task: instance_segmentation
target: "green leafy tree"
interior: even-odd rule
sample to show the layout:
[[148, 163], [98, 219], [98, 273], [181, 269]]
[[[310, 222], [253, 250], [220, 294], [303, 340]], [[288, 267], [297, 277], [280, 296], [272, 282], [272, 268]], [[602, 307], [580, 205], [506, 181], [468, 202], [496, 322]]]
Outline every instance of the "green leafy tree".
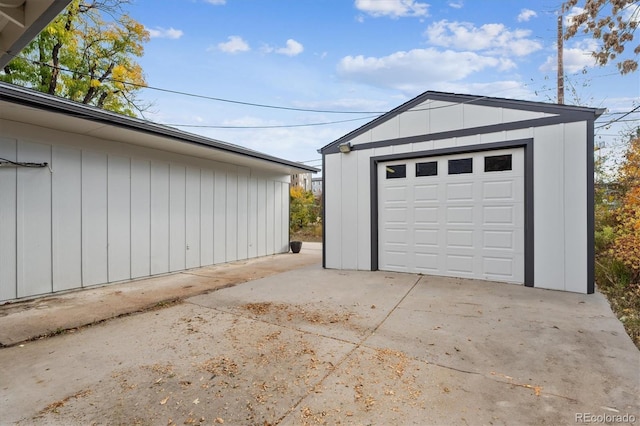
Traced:
[[[580, 7], [581, 12], [571, 16], [570, 25], [566, 28], [565, 39], [570, 39], [580, 32], [591, 34], [594, 38], [603, 41], [600, 49], [592, 54], [600, 66], [605, 66], [608, 62], [618, 60], [617, 67], [623, 75], [638, 70], [638, 62], [637, 57], [640, 53], [640, 43], [634, 42], [634, 33], [640, 23], [640, 7], [637, 0], [568, 0], [563, 3], [562, 10], [564, 14], [575, 7]], [[619, 60], [619, 56], [623, 54], [627, 43], [631, 44], [635, 58]]]
[[64, 11], [49, 25], [15, 58], [0, 72], [0, 79], [7, 82], [32, 88], [47, 93], [131, 116], [148, 108], [135, 97], [138, 90], [146, 85], [142, 69], [135, 59], [142, 56], [144, 51], [143, 44], [149, 40], [149, 35], [144, 27], [121, 10], [128, 0], [73, 0]]
[[302, 188], [297, 186], [290, 189], [290, 228], [293, 233], [315, 223], [318, 219], [319, 213], [318, 205], [312, 192], [303, 190]]

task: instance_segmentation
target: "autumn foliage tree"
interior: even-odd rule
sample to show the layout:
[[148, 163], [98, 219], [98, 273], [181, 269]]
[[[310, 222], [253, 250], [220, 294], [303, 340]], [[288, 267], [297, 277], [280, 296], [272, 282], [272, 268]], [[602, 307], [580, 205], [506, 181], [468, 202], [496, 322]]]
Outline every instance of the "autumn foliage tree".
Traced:
[[619, 170], [620, 177], [619, 182], [622, 195], [621, 203], [616, 213], [616, 218], [618, 222], [611, 251], [614, 257], [629, 268], [632, 278], [636, 283], [640, 283], [640, 133], [630, 141], [624, 161]]
[[316, 223], [320, 214], [319, 207], [312, 192], [310, 191], [305, 191], [302, 187], [295, 186], [290, 189], [290, 228], [292, 232], [298, 231], [312, 224]]
[[143, 44], [149, 40], [149, 35], [144, 27], [121, 10], [128, 0], [72, 0], [66, 9], [49, 25], [15, 58], [0, 72], [0, 79], [7, 82], [32, 88], [47, 93], [131, 116], [145, 109], [145, 105], [137, 99], [136, 92], [146, 85], [142, 69], [135, 59], [142, 56], [144, 51]]
[[[570, 23], [565, 32], [565, 39], [570, 39], [580, 32], [591, 34], [594, 38], [602, 41], [600, 49], [592, 53], [597, 63], [602, 66], [617, 59], [617, 65], [622, 75], [631, 72], [638, 70], [638, 62], [637, 57], [640, 53], [640, 43], [634, 41], [634, 33], [640, 23], [640, 6], [637, 0], [568, 0], [563, 3], [562, 12], [566, 13], [577, 7], [578, 13], [571, 15]], [[628, 43], [633, 51], [634, 59], [619, 59]]]

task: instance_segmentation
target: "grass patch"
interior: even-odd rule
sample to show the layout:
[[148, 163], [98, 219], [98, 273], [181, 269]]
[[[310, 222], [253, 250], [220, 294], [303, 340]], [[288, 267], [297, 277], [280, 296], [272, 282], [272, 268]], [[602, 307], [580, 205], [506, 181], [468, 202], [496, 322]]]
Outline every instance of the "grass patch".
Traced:
[[640, 282], [635, 281], [629, 270], [620, 262], [610, 257], [601, 255], [596, 258], [596, 281], [598, 285], [598, 290], [606, 296], [610, 304], [613, 311], [624, 326], [628, 334], [636, 346], [640, 349]]

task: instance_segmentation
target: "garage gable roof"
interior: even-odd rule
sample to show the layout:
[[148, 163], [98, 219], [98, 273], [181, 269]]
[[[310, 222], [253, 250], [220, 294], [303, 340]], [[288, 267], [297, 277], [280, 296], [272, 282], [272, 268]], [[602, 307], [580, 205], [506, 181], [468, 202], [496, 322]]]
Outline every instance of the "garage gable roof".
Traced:
[[[366, 124], [334, 141], [320, 149], [320, 153], [325, 154], [338, 152], [339, 145], [343, 144], [401, 114], [429, 100], [447, 102], [455, 104], [470, 104], [481, 106], [526, 111], [548, 115], [552, 115], [562, 122], [567, 122], [587, 120], [593, 120], [603, 113], [604, 109], [546, 103], [475, 95], [457, 94], [433, 91], [427, 91]], [[465, 129], [473, 133], [475, 128]]]
[[153, 148], [185, 155], [198, 156], [217, 161], [251, 167], [260, 167], [288, 174], [303, 172], [317, 173], [319, 170], [313, 167], [269, 155], [233, 144], [189, 133], [170, 127], [104, 110], [98, 108], [24, 88], [0, 82], [0, 119], [4, 119], [109, 140]]

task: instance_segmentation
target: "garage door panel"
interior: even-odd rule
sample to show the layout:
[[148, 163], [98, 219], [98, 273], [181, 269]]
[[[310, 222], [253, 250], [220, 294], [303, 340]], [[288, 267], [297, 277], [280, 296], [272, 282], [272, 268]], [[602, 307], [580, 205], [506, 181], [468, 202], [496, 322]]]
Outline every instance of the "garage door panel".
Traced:
[[[513, 149], [422, 158], [388, 163], [403, 166], [407, 173], [401, 177], [388, 178], [384, 162], [378, 165], [379, 231], [379, 269], [523, 283], [524, 279], [524, 149]], [[512, 155], [512, 163], [502, 170], [494, 164], [485, 168], [485, 157]], [[449, 173], [449, 162], [451, 160], [468, 159], [465, 167], [452, 169], [454, 174]], [[472, 172], [469, 174], [469, 159], [472, 159]], [[430, 167], [415, 167], [430, 163]], [[437, 168], [432, 165], [437, 162]]]
[[446, 208], [446, 224], [449, 225], [463, 224], [468, 225], [472, 225], [473, 223], [474, 210], [473, 206], [450, 206]]
[[483, 199], [487, 201], [493, 201], [497, 200], [504, 201], [515, 201], [515, 191], [514, 187], [515, 183], [513, 180], [507, 180], [503, 181], [488, 181], [482, 182], [483, 190]]
[[446, 255], [446, 271], [450, 274], [456, 275], [461, 274], [465, 276], [469, 276], [473, 275], [474, 257], [471, 255]]
[[416, 229], [414, 235], [414, 243], [416, 246], [425, 247], [425, 246], [438, 247], [439, 243], [438, 239], [439, 231], [438, 229]]
[[446, 201], [472, 201], [474, 198], [474, 182], [458, 182], [456, 183], [446, 183]]
[[515, 233], [510, 230], [483, 230], [483, 247], [486, 249], [507, 249], [512, 250], [515, 245]]
[[414, 214], [414, 221], [415, 225], [437, 225], [439, 222], [439, 207], [415, 207]]
[[414, 200], [417, 202], [423, 201], [427, 202], [432, 201], [438, 201], [438, 184], [417, 184], [414, 188]]
[[514, 216], [514, 205], [494, 205], [492, 206], [483, 206], [483, 225], [515, 225]]

